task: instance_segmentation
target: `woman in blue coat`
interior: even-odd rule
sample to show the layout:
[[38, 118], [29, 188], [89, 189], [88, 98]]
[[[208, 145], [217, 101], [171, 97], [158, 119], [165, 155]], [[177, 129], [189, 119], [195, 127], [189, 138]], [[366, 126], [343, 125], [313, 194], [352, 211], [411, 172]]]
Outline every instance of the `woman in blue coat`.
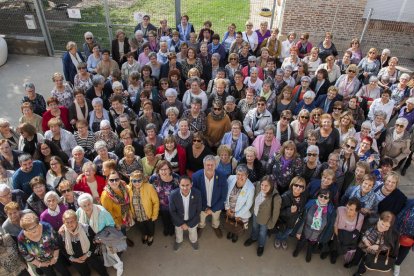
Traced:
[[62, 60], [63, 66], [63, 70], [66, 81], [70, 82], [70, 83], [73, 87], [74, 83], [74, 79], [76, 74], [78, 73], [77, 68], [79, 63], [81, 62], [85, 62], [85, 60], [81, 53], [77, 48], [77, 44], [73, 41], [69, 41], [66, 46], [67, 52], [63, 54]]

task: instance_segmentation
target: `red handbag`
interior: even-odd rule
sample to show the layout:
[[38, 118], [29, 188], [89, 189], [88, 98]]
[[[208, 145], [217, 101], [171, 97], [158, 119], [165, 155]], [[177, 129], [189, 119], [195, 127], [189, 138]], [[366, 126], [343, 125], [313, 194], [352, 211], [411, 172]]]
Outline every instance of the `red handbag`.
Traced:
[[399, 239], [400, 246], [401, 245], [405, 247], [412, 247], [414, 244], [414, 239], [412, 237], [405, 235], [401, 235]]

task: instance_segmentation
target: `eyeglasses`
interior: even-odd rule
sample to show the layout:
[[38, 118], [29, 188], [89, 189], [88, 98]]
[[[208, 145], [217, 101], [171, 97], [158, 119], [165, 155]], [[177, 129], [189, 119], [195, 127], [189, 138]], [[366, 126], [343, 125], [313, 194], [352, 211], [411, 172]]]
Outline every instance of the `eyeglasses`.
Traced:
[[395, 124], [395, 127], [402, 128], [406, 127], [405, 126], [400, 124]]
[[342, 108], [336, 107], [334, 107], [333, 110], [342, 110]]
[[303, 185], [297, 184], [296, 183], [292, 185], [294, 188], [304, 189], [305, 187]]
[[305, 38], [303, 37], [301, 37], [300, 40], [305, 40]]
[[193, 139], [193, 142], [197, 142], [201, 143], [203, 141], [200, 139]]
[[348, 144], [346, 144], [346, 148], [354, 150], [356, 147], [354, 146], [352, 146]]
[[375, 54], [375, 52], [374, 51], [370, 51], [369, 54]]
[[86, 40], [92, 40], [94, 38], [90, 37], [87, 37]]
[[254, 25], [249, 25], [251, 24], [247, 25], [245, 26], [247, 27], [252, 27]]
[[36, 229], [37, 231], [37, 229], [39, 225], [39, 224], [36, 225], [30, 228], [24, 229], [25, 231], [30, 232], [35, 232]]
[[356, 73], [356, 71], [352, 70], [348, 70], [349, 73]]
[[114, 183], [120, 181], [120, 178], [114, 178], [112, 179], [108, 179], [108, 180], [110, 183]]
[[316, 157], [319, 155], [316, 153], [307, 153], [307, 156], [310, 157]]
[[313, 117], [321, 116], [321, 114], [317, 113], [312, 115], [314, 116]]
[[304, 66], [299, 64], [298, 67], [302, 67]]
[[237, 58], [230, 58], [230, 60], [237, 60]]
[[282, 120], [290, 120], [290, 117], [282, 116]]
[[256, 63], [256, 61], [247, 61], [250, 63]]
[[319, 196], [318, 194], [318, 198], [325, 199], [325, 200], [329, 200], [329, 196], [320, 194]]
[[130, 181], [134, 184], [138, 183], [142, 183], [143, 181], [143, 179], [133, 179]]
[[163, 82], [162, 81], [161, 85], [165, 85], [169, 83]]
[[325, 59], [328, 61], [333, 61], [333, 59]]
[[67, 189], [65, 190], [61, 190], [60, 193], [63, 194], [64, 194], [71, 191], [71, 189]]
[[265, 106], [265, 103], [257, 103], [257, 106]]
[[300, 118], [305, 119], [309, 119], [309, 116], [300, 116]]

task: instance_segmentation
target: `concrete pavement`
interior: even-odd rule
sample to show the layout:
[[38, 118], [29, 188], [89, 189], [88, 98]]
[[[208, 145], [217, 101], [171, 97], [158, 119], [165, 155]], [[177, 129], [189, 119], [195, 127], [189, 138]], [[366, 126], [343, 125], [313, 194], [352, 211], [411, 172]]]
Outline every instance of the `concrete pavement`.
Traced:
[[[296, 276], [316, 275], [320, 276], [331, 275], [352, 275], [356, 268], [349, 270], [342, 267], [342, 259], [338, 258], [337, 265], [331, 265], [328, 260], [321, 261], [318, 255], [314, 255], [311, 263], [306, 263], [304, 259], [304, 252], [297, 258], [292, 257], [294, 242], [293, 238], [289, 242], [289, 247], [288, 251], [275, 250], [272, 244], [273, 240], [268, 240], [265, 249], [264, 255], [260, 258], [256, 256], [256, 243], [247, 249], [242, 245], [247, 237], [247, 233], [235, 244], [225, 238], [218, 240], [209, 226], [206, 227], [200, 240], [200, 247], [199, 251], [194, 251], [186, 238], [180, 251], [174, 253], [172, 246], [174, 241], [173, 237], [163, 237], [161, 224], [157, 222], [154, 244], [150, 247], [141, 244], [137, 229], [132, 229], [128, 234], [135, 242], [135, 247], [129, 249], [122, 256], [125, 266], [124, 275], [220, 275], [283, 275]], [[1, 89], [0, 108], [0, 117], [8, 118], [14, 126], [18, 124], [18, 119], [21, 115], [20, 110], [20, 101], [24, 94], [24, 90], [22, 84], [26, 81], [31, 81], [35, 83], [37, 92], [47, 98], [50, 94], [53, 84], [51, 77], [54, 72], [62, 72], [61, 58], [10, 55], [7, 63], [0, 68], [0, 85]], [[401, 189], [409, 196], [414, 197], [413, 188], [414, 171], [412, 166], [406, 176], [402, 178]], [[402, 267], [400, 275], [411, 275], [410, 271], [414, 268], [414, 254], [410, 253]], [[373, 276], [379, 273], [370, 272], [365, 275]], [[115, 270], [109, 269], [111, 275], [116, 275]], [[389, 273], [381, 275], [392, 275]]]

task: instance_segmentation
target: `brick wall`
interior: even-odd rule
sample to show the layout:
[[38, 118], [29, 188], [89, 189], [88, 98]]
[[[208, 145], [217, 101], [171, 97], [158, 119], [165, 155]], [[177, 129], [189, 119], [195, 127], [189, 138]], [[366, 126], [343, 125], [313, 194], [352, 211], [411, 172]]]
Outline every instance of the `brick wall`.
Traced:
[[[302, 32], [310, 32], [310, 41], [316, 46], [323, 39], [326, 31], [331, 31], [334, 36], [333, 40], [338, 50], [342, 52], [349, 47], [350, 40], [355, 37], [359, 39], [365, 23], [363, 16], [367, 0], [343, 0], [339, 1], [335, 0], [286, 0], [281, 31], [282, 35], [294, 30], [298, 35]], [[394, 55], [405, 58], [414, 58], [414, 24], [410, 23], [385, 21], [381, 20], [371, 20], [362, 44], [363, 52], [372, 46], [381, 50], [388, 47]]]

